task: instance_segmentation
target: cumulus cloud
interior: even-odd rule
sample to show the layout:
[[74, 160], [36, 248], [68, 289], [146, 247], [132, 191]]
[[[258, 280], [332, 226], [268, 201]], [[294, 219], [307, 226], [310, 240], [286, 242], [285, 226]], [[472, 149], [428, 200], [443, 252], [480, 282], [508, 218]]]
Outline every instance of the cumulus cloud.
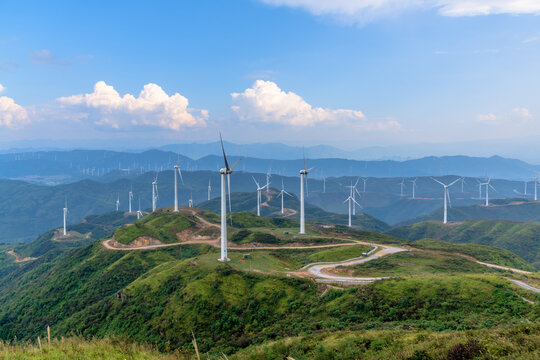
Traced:
[[0, 93], [4, 91], [5, 91], [5, 87], [1, 84], [0, 85]]
[[196, 110], [188, 108], [188, 99], [177, 93], [170, 96], [158, 85], [150, 83], [144, 86], [138, 97], [128, 94], [121, 96], [114, 88], [103, 81], [99, 81], [95, 84], [93, 93], [58, 98], [57, 102], [67, 109], [72, 109], [80, 116], [81, 112], [85, 113], [89, 119], [93, 120], [95, 124], [109, 126], [116, 129], [124, 129], [131, 126], [145, 125], [175, 130], [185, 127], [204, 126], [208, 117], [208, 110]]
[[14, 100], [10, 98], [5, 96], [0, 96], [0, 126], [11, 128], [17, 128], [29, 122], [28, 115], [27, 111], [20, 105], [16, 104]]
[[317, 107], [313, 107], [301, 97], [293, 92], [286, 92], [279, 88], [276, 83], [271, 81], [257, 80], [252, 87], [247, 89], [243, 93], [231, 93], [233, 104], [231, 108], [240, 120], [246, 121], [283, 124], [298, 126], [311, 126], [321, 123], [340, 124], [347, 122], [371, 130], [384, 130], [399, 127], [399, 123], [392, 119], [379, 122], [368, 122], [361, 111], [344, 109], [332, 109]]
[[302, 8], [316, 15], [334, 15], [339, 17], [362, 22], [378, 17], [401, 13], [407, 11], [423, 9], [436, 9], [440, 15], [457, 17], [462, 16], [473, 16], [499, 14], [540, 14], [540, 3], [536, 0], [334, 0], [330, 1], [326, 0], [258, 0], [265, 3], [278, 6], [286, 6]]

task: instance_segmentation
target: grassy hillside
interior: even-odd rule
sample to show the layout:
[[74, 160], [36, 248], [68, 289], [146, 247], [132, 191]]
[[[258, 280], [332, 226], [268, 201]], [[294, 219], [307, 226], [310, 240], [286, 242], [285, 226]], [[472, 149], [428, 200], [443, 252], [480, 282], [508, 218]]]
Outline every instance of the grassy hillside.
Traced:
[[487, 245], [497, 247], [508, 250], [518, 255], [527, 261], [533, 264], [536, 268], [540, 268], [540, 225], [536, 223], [529, 223], [506, 221], [484, 220], [469, 220], [461, 223], [456, 223], [445, 226], [441, 222], [425, 221], [407, 226], [396, 228], [388, 231], [388, 234], [413, 241], [425, 238], [434, 238], [453, 243], [473, 243]]
[[[307, 203], [305, 207], [306, 217], [306, 222], [311, 223], [321, 223], [343, 225], [348, 225], [348, 215], [332, 213], [326, 211], [320, 208]], [[390, 227], [385, 223], [369, 215], [359, 211], [357, 215], [353, 217], [352, 224], [356, 228], [368, 231], [376, 231], [381, 232], [386, 230]], [[261, 215], [265, 217], [283, 217], [281, 213], [281, 199], [276, 197], [278, 193], [273, 189], [269, 193], [263, 192], [263, 206], [261, 206]], [[236, 193], [231, 200], [233, 211], [238, 212], [246, 211], [256, 213], [256, 193]], [[285, 217], [298, 220], [300, 215], [296, 212], [299, 208], [299, 201], [296, 196], [290, 197], [285, 196], [284, 208], [295, 210], [286, 212]], [[197, 207], [219, 213], [220, 209], [220, 199], [218, 198], [212, 200], [200, 203]]]

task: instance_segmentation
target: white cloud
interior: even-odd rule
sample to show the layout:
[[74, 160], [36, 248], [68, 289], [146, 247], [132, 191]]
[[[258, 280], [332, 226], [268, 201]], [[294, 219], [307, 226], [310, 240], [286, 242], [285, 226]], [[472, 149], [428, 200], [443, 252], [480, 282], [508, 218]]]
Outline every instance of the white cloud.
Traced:
[[488, 123], [492, 123], [498, 120], [497, 116], [496, 115], [492, 113], [487, 113], [489, 114], [481, 114], [477, 115], [477, 120], [480, 122]]
[[138, 97], [128, 94], [121, 96], [114, 88], [103, 81], [99, 81], [95, 84], [93, 93], [58, 98], [57, 102], [69, 109], [73, 109], [80, 116], [80, 112], [86, 112], [88, 118], [93, 119], [95, 124], [109, 126], [116, 129], [124, 129], [131, 126], [145, 125], [169, 129], [178, 130], [182, 127], [204, 126], [208, 117], [208, 110], [202, 110], [198, 111], [188, 108], [188, 99], [177, 93], [170, 96], [158, 85], [150, 83], [145, 85]]
[[532, 114], [530, 112], [527, 108], [514, 108], [513, 110], [514, 114], [515, 114], [520, 117], [526, 119], [528, 119], [532, 118]]
[[364, 22], [375, 18], [402, 13], [406, 11], [436, 8], [440, 15], [457, 17], [462, 16], [473, 16], [499, 14], [540, 14], [540, 2], [536, 0], [331, 0], [258, 0], [265, 3], [278, 6], [286, 6], [304, 9], [316, 15], [332, 15], [358, 22]]
[[0, 126], [4, 126], [10, 128], [16, 128], [28, 123], [29, 121], [27, 111], [20, 105], [16, 104], [14, 100], [10, 98], [5, 96], [0, 96]]
[[6, 88], [1, 84], [0, 85], [0, 93], [4, 91], [5, 91]]
[[334, 124], [341, 124], [345, 122], [360, 127], [365, 130], [380, 130], [395, 129], [401, 127], [396, 120], [390, 119], [378, 122], [368, 122], [361, 111], [344, 109], [332, 109], [317, 107], [313, 107], [301, 97], [293, 92], [286, 92], [279, 88], [276, 83], [271, 81], [257, 80], [252, 87], [247, 89], [242, 93], [231, 93], [233, 104], [231, 108], [240, 120], [246, 121], [283, 124], [298, 126], [312, 126], [319, 123]]

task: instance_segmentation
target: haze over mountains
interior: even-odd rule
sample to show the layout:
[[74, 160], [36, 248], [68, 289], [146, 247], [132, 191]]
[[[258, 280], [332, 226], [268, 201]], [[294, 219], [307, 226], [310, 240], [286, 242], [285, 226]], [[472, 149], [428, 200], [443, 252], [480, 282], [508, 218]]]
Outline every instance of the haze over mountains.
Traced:
[[[64, 183], [86, 178], [101, 178], [115, 170], [130, 172], [159, 171], [169, 169], [179, 161], [183, 170], [208, 170], [217, 171], [222, 165], [221, 155], [208, 155], [196, 159], [196, 153], [191, 153], [192, 157], [187, 157], [182, 150], [180, 157], [175, 151], [151, 150], [140, 152], [120, 152], [105, 150], [71, 150], [69, 151], [48, 151], [0, 154], [0, 178], [16, 179], [47, 184]], [[473, 177], [489, 177], [503, 179], [522, 180], [531, 178], [540, 170], [540, 166], [515, 159], [508, 159], [497, 156], [485, 158], [461, 156], [427, 157], [405, 161], [383, 160], [351, 160], [343, 158], [318, 158], [307, 153], [307, 160], [310, 166], [316, 167], [310, 173], [311, 178], [350, 176], [377, 177], [405, 177], [455, 175]], [[285, 176], [298, 176], [299, 169], [303, 166], [302, 151], [297, 148], [284, 148], [290, 159], [279, 159], [280, 151], [276, 150], [276, 158], [259, 158], [249, 152], [242, 146], [227, 145], [237, 149], [237, 155], [230, 156], [232, 162], [241, 155], [243, 159], [236, 170], [248, 172], [264, 173], [269, 172]], [[268, 144], [267, 153], [258, 153], [263, 156], [271, 155], [276, 149]]]

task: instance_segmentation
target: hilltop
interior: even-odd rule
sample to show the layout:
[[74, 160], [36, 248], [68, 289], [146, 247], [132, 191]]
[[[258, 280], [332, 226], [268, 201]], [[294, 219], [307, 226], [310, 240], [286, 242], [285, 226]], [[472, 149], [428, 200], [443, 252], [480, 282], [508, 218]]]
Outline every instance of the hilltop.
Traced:
[[452, 223], [445, 226], [441, 222], [431, 221], [423, 221], [411, 225], [395, 228], [388, 231], [390, 235], [413, 241], [428, 238], [434, 238], [453, 243], [473, 243], [493, 246], [511, 251], [531, 263], [538, 269], [540, 266], [540, 225], [537, 223], [529, 223], [500, 220], [467, 220], [462, 222]]

